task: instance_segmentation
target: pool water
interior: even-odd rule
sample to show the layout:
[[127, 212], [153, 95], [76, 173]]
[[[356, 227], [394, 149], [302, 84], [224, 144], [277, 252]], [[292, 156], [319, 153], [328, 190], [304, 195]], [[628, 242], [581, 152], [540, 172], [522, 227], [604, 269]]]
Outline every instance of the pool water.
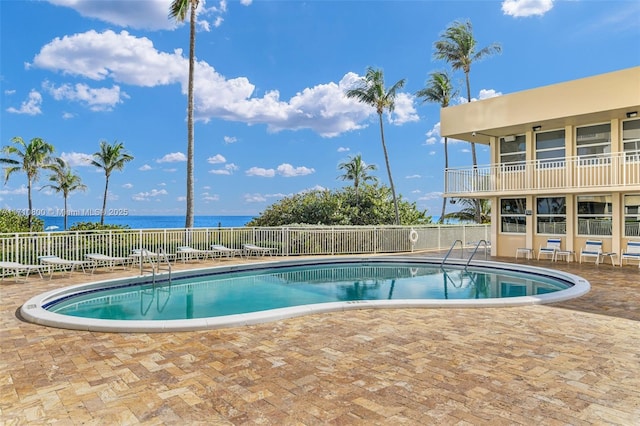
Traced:
[[167, 320], [205, 318], [264, 311], [294, 306], [369, 300], [446, 299], [488, 299], [538, 295], [566, 289], [571, 285], [559, 279], [510, 271], [463, 268], [443, 268], [433, 265], [391, 263], [293, 266], [174, 279], [171, 283], [165, 282], [150, 284], [120, 286], [116, 288], [93, 290], [49, 302], [45, 307], [48, 311], [71, 316], [100, 319], [129, 320]]

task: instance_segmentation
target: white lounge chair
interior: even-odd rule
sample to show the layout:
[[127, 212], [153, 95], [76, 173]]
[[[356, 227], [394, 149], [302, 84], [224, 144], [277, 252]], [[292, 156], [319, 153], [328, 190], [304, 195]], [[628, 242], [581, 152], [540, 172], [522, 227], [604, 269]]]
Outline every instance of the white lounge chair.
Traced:
[[201, 258], [205, 260], [210, 257], [213, 260], [215, 256], [218, 252], [213, 250], [202, 250], [193, 248], [189, 246], [178, 246], [176, 254], [177, 258], [185, 262], [192, 259], [201, 259]]
[[215, 244], [211, 245], [211, 250], [218, 252], [218, 253], [226, 255], [228, 257], [235, 257], [235, 255], [239, 255], [241, 258], [243, 251], [240, 249], [230, 248], [223, 245], [218, 244]]
[[620, 266], [623, 266], [623, 262], [626, 258], [627, 261], [634, 260], [638, 261], [638, 266], [640, 269], [640, 241], [628, 241], [626, 250], [622, 252], [620, 259]]
[[0, 262], [0, 269], [2, 269], [2, 277], [0, 281], [4, 280], [5, 274], [5, 270], [13, 271], [13, 274], [16, 282], [18, 282], [18, 277], [21, 272], [26, 272], [25, 281], [27, 280], [29, 275], [31, 271], [37, 271], [41, 278], [43, 278], [41, 270], [48, 267], [45, 265], [38, 265], [24, 264], [17, 262], [6, 262], [2, 261], [4, 262]]
[[44, 256], [39, 256], [38, 258], [42, 264], [49, 266], [50, 272], [50, 278], [51, 278], [56, 267], [58, 267], [63, 271], [68, 269], [70, 275], [78, 266], [82, 268], [83, 273], [86, 273], [85, 265], [89, 265], [93, 262], [89, 261], [63, 259], [55, 255], [46, 255]]
[[580, 258], [580, 263], [582, 263], [583, 257], [587, 258], [591, 257], [595, 258], [595, 264], [598, 265], [602, 254], [602, 240], [587, 240], [585, 243], [585, 247], [581, 249]]
[[561, 249], [561, 239], [557, 238], [552, 238], [547, 240], [546, 246], [540, 246], [537, 257], [539, 261], [542, 256], [550, 256], [551, 260], [555, 260], [556, 252]]
[[264, 255], [268, 254], [272, 257], [272, 252], [276, 249], [274, 248], [270, 248], [262, 247], [252, 244], [245, 244], [244, 243], [243, 248], [248, 258], [251, 254], [266, 256]]
[[92, 262], [92, 275], [97, 266], [108, 266], [112, 271], [116, 265], [122, 265], [125, 270], [126, 266], [131, 264], [133, 258], [127, 257], [115, 257], [106, 255], [99, 253], [88, 253], [90, 254], [85, 254], [85, 258]]

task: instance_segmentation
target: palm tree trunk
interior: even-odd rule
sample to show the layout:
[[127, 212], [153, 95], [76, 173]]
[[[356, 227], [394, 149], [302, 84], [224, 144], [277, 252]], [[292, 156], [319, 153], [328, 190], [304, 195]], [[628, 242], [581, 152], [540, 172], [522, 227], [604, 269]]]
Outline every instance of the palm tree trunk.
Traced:
[[383, 122], [382, 113], [379, 113], [379, 119], [383, 151], [390, 184], [394, 206], [395, 216], [395, 224], [400, 226], [400, 221], [397, 201], [396, 194], [389, 162], [388, 155], [385, 142], [383, 126]]
[[32, 208], [32, 195], [31, 197], [32, 181], [30, 177], [28, 179], [28, 225], [29, 231], [32, 231], [32, 213], [33, 209]]
[[193, 228], [194, 224], [194, 131], [194, 125], [193, 121], [194, 107], [194, 79], [195, 45], [195, 37], [196, 5], [196, 1], [191, 1], [190, 32], [189, 72], [188, 79], [188, 135], [187, 158], [187, 178], [186, 209], [185, 228]]
[[[475, 142], [471, 142], [472, 161], [474, 172], [474, 179], [478, 178], [477, 177], [477, 159]], [[471, 96], [469, 74], [469, 70], [466, 70], [465, 73], [467, 92], [468, 102], [471, 103]], [[475, 203], [476, 208], [475, 217], [476, 223], [481, 223], [481, 212], [479, 203]]]
[[68, 229], [67, 228], [67, 194], [64, 194], [64, 230]]
[[[444, 139], [444, 145], [445, 167], [445, 172], [448, 168], [449, 163], [448, 158], [448, 139], [446, 136]], [[446, 197], [443, 197], [443, 201], [441, 213], [439, 221], [440, 225], [444, 222], [444, 218], [445, 214], [447, 199]]]
[[109, 176], [107, 173], [105, 180], [105, 189], [103, 199], [103, 203], [101, 213], [101, 217], [100, 224], [104, 226], [104, 220], [106, 209], [107, 198], [108, 192]]

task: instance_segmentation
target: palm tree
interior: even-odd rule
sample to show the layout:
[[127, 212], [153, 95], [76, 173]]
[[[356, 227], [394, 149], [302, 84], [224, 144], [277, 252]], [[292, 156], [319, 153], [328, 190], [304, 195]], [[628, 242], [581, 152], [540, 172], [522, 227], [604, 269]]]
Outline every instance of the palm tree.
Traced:
[[193, 122], [194, 108], [194, 76], [195, 56], [196, 10], [200, 0], [173, 0], [171, 4], [169, 16], [174, 19], [182, 23], [186, 18], [188, 9], [190, 12], [190, 38], [189, 61], [188, 84], [188, 93], [187, 126], [188, 134], [187, 157], [187, 178], [186, 209], [185, 228], [192, 228], [194, 225], [194, 126]]
[[104, 218], [106, 210], [106, 206], [108, 191], [109, 179], [113, 170], [122, 170], [127, 162], [131, 161], [134, 157], [125, 152], [123, 143], [118, 143], [116, 140], [112, 146], [107, 141], [100, 141], [100, 150], [92, 155], [94, 160], [90, 161], [92, 165], [104, 170], [105, 174], [105, 188], [102, 207], [100, 224], [104, 225]]
[[369, 174], [369, 171], [373, 171], [377, 170], [377, 166], [373, 164], [369, 165], [364, 162], [360, 154], [359, 154], [354, 157], [349, 156], [349, 161], [344, 162], [339, 164], [338, 168], [345, 171], [345, 173], [337, 178], [344, 180], [350, 180], [354, 182], [354, 186], [356, 198], [358, 198], [358, 189], [361, 182], [365, 183], [368, 181], [377, 182], [377, 178]]
[[40, 138], [32, 138], [28, 144], [20, 137], [14, 137], [12, 141], [14, 145], [10, 145], [3, 147], [2, 152], [10, 156], [14, 155], [18, 157], [18, 160], [10, 158], [0, 158], [0, 163], [8, 165], [4, 168], [5, 174], [5, 184], [12, 174], [19, 171], [23, 171], [27, 174], [28, 206], [28, 225], [30, 232], [32, 229], [32, 221], [33, 213], [31, 192], [33, 184], [38, 180], [40, 169], [44, 168], [50, 161], [51, 155], [54, 151], [54, 147]]
[[[445, 108], [449, 106], [451, 99], [457, 95], [457, 91], [453, 87], [448, 73], [436, 71], [431, 73], [426, 85], [426, 87], [416, 92], [416, 96], [422, 98], [424, 102], [440, 103], [441, 108]], [[445, 170], [447, 169], [449, 164], [448, 159], [448, 138], [444, 137]], [[442, 208], [439, 223], [443, 223], [444, 219], [447, 201], [446, 197], [443, 197]]]
[[53, 172], [49, 177], [49, 181], [53, 183], [43, 186], [43, 188], [49, 187], [58, 193], [62, 192], [64, 200], [64, 229], [67, 230], [67, 220], [68, 210], [67, 203], [69, 194], [74, 191], [83, 191], [87, 189], [86, 185], [82, 184], [80, 176], [76, 175], [62, 158], [55, 158], [53, 162], [47, 168]]
[[[471, 102], [471, 93], [469, 75], [472, 63], [479, 60], [496, 53], [501, 53], [502, 48], [499, 44], [495, 43], [476, 51], [476, 46], [477, 42], [473, 35], [472, 26], [471, 22], [468, 20], [464, 22], [454, 21], [441, 35], [442, 38], [434, 43], [435, 52], [434, 57], [440, 60], [444, 60], [450, 64], [454, 70], [462, 70], [465, 74], [467, 97], [468, 102]], [[471, 142], [472, 159], [474, 169], [477, 169], [477, 159], [475, 143]], [[476, 221], [480, 221], [481, 208], [480, 203], [476, 201]]]
[[[456, 200], [465, 207], [456, 212], [449, 213], [444, 216], [448, 219], [453, 218], [465, 222], [473, 222], [481, 224], [486, 224], [491, 222], [491, 204], [489, 200], [483, 199], [460, 198]], [[477, 216], [476, 214], [478, 205], [480, 208], [480, 220], [477, 220]]]
[[396, 226], [400, 224], [398, 204], [387, 152], [384, 135], [383, 120], [383, 114], [385, 110], [392, 112], [395, 107], [395, 99], [397, 90], [401, 89], [405, 83], [405, 79], [400, 80], [387, 90], [384, 85], [384, 76], [382, 70], [369, 67], [364, 78], [361, 80], [359, 85], [346, 91], [347, 98], [355, 98], [360, 102], [371, 106], [375, 108], [379, 118], [380, 129], [382, 145], [394, 204]]

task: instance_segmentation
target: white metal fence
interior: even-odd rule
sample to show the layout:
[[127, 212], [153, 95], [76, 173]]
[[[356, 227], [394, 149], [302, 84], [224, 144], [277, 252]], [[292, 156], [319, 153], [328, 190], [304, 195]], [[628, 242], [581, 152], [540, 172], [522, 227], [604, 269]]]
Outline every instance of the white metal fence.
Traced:
[[331, 227], [326, 226], [270, 227], [167, 229], [114, 230], [0, 234], [0, 260], [21, 262], [27, 264], [38, 264], [38, 256], [53, 255], [70, 260], [84, 260], [85, 254], [98, 253], [116, 257], [128, 257], [133, 250], [142, 248], [156, 252], [162, 249], [168, 253], [176, 253], [178, 246], [189, 246], [196, 249], [209, 249], [212, 244], [220, 244], [232, 248], [242, 249], [243, 244], [252, 244], [275, 249], [275, 254], [282, 256], [394, 253], [427, 250], [447, 249], [458, 239], [466, 243], [490, 239], [490, 225], [429, 225], [425, 226], [387, 226]]

